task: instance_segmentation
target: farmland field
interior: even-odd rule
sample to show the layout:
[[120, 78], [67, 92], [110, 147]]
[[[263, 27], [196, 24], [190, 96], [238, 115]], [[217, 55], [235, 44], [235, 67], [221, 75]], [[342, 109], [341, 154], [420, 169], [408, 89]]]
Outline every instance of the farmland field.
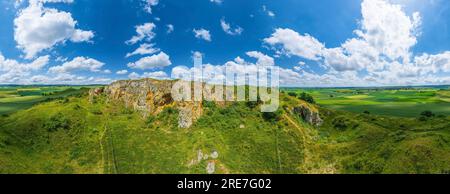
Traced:
[[17, 111], [26, 109], [31, 107], [36, 104], [47, 100], [59, 98], [68, 96], [76, 94], [80, 92], [85, 87], [77, 86], [0, 86], [0, 115], [9, 114]]
[[422, 111], [431, 111], [436, 114], [441, 115], [450, 115], [450, 90], [447, 88], [436, 88], [431, 87], [427, 88], [355, 88], [346, 89], [338, 88], [314, 89], [302, 89], [292, 88], [284, 89], [284, 91], [289, 92], [301, 93], [304, 92], [311, 94], [319, 105], [332, 109], [348, 111], [358, 113], [363, 113], [363, 112], [380, 115], [403, 117], [417, 117]]

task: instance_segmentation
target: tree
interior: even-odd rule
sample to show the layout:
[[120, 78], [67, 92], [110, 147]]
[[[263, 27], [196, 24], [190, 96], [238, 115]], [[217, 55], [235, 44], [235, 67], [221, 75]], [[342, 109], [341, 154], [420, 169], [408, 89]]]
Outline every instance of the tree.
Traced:
[[300, 99], [312, 104], [315, 104], [316, 103], [314, 99], [311, 95], [304, 92], [302, 93], [301, 94], [299, 98]]
[[293, 92], [289, 92], [288, 95], [293, 97], [297, 97], [297, 93]]
[[259, 105], [263, 103], [262, 102], [260, 97], [258, 94], [257, 99], [258, 100], [254, 101], [248, 100], [246, 103], [247, 107], [251, 108], [251, 109], [255, 108]]
[[274, 112], [265, 112], [263, 113], [263, 117], [266, 121], [271, 122], [276, 122], [280, 120], [282, 115], [282, 111], [280, 110], [278, 110]]

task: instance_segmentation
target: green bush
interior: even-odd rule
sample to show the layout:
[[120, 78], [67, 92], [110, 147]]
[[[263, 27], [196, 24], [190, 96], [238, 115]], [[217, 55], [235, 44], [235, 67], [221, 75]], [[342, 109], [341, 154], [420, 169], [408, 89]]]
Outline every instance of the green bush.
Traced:
[[421, 114], [421, 116], [428, 117], [428, 118], [433, 117], [436, 115], [431, 111], [423, 111]]
[[216, 106], [215, 102], [211, 101], [209, 101], [203, 100], [202, 102], [202, 106], [206, 108], [215, 108]]
[[64, 114], [60, 113], [57, 114], [53, 116], [44, 123], [44, 128], [49, 132], [54, 132], [58, 130], [69, 130], [70, 128], [70, 120], [66, 118]]
[[313, 97], [312, 95], [311, 97], [311, 95], [304, 92], [299, 96], [299, 99], [303, 100], [309, 103], [314, 104], [316, 103]]
[[273, 112], [264, 112], [262, 115], [265, 120], [269, 122], [276, 122], [280, 120], [282, 115], [282, 111], [280, 110]]
[[429, 117], [421, 116], [417, 119], [420, 121], [424, 122], [428, 120], [428, 118]]
[[346, 117], [342, 116], [338, 116], [332, 121], [333, 127], [339, 130], [345, 130], [351, 127], [354, 129], [359, 126], [359, 124], [353, 121]]
[[297, 93], [293, 92], [289, 92], [288, 95], [293, 97], [297, 97]]
[[151, 115], [147, 117], [146, 121], [146, 125], [149, 126], [153, 126], [151, 125], [155, 122], [156, 118], [155, 116]]

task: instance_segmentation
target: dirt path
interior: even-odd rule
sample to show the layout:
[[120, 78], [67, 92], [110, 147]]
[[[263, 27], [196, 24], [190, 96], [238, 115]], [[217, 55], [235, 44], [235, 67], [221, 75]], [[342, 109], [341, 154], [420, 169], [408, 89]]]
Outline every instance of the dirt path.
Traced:
[[313, 153], [313, 140], [310, 134], [306, 131], [307, 129], [303, 127], [302, 127], [293, 119], [287, 114], [283, 114], [284, 118], [299, 131], [302, 135], [304, 152], [304, 156], [303, 169], [308, 174], [333, 174], [337, 173], [337, 171], [335, 167], [335, 164], [331, 164], [327, 162], [322, 160], [317, 156]]
[[289, 115], [285, 114], [284, 113], [284, 118], [291, 124], [301, 133], [302, 137], [303, 146], [304, 152], [304, 162], [305, 166], [310, 164], [311, 162], [311, 154], [310, 149], [308, 144], [309, 140], [307, 133], [306, 133], [304, 128], [299, 126]]
[[106, 174], [113, 174], [117, 173], [117, 168], [115, 155], [113, 141], [111, 131], [108, 127], [109, 118], [109, 114], [105, 114], [105, 119], [104, 130], [103, 130], [99, 140], [102, 158], [101, 167], [103, 169], [103, 173]]

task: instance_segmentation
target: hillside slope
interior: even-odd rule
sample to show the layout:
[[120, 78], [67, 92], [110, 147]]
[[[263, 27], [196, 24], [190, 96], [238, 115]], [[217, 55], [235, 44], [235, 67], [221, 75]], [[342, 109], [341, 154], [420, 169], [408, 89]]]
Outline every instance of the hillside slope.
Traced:
[[96, 94], [68, 98], [40, 104], [30, 109], [0, 119], [0, 173], [450, 173], [450, 118], [431, 118], [425, 121], [414, 119], [388, 118], [379, 116], [338, 112], [320, 108], [285, 94], [281, 94], [281, 106], [278, 112], [270, 114], [260, 112], [258, 104], [246, 102], [219, 104], [208, 102], [201, 103], [202, 114], [187, 128], [180, 127], [180, 110], [177, 104], [169, 101], [148, 114], [128, 105], [118, 98], [112, 98], [107, 91]]

